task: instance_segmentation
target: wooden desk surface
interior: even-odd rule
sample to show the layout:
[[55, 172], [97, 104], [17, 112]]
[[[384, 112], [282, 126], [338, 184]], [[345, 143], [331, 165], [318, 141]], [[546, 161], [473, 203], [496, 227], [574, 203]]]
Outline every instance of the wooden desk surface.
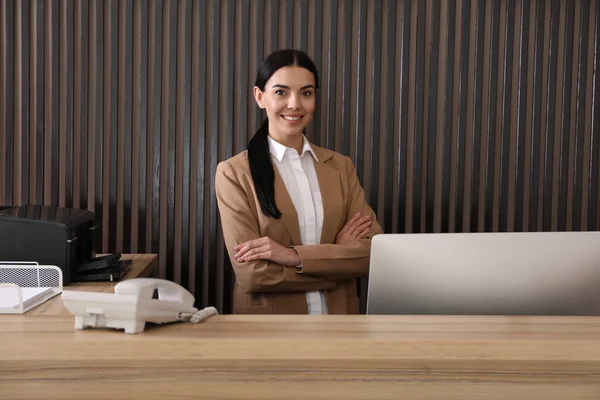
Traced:
[[[120, 260], [132, 260], [129, 270], [122, 279], [123, 280], [141, 277], [149, 277], [158, 267], [158, 258], [156, 254], [123, 254]], [[71, 315], [69, 311], [65, 308], [59, 295], [26, 312], [26, 315]], [[110, 282], [73, 282], [63, 287], [63, 291], [68, 290], [73, 290], [84, 291], [113, 293], [114, 287], [118, 282]]]
[[218, 315], [199, 324], [183, 323], [151, 327], [139, 335], [128, 335], [121, 331], [102, 329], [74, 331], [74, 316], [5, 316], [0, 325], [0, 399], [106, 399], [110, 398], [181, 399], [211, 398], [216, 399], [478, 399], [600, 399], [600, 317], [489, 317], [393, 316], [254, 316]]

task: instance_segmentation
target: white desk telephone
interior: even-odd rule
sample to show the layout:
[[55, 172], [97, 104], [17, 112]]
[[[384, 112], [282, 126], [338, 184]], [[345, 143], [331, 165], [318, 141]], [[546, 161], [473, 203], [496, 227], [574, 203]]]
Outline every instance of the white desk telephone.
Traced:
[[[70, 312], [75, 315], [75, 329], [85, 329], [89, 327], [102, 327], [122, 329], [127, 333], [138, 333], [144, 330], [146, 322], [160, 324], [188, 320], [194, 323], [199, 322], [212, 315], [218, 314], [214, 307], [209, 307], [199, 310], [193, 307], [194, 301], [192, 294], [178, 284], [167, 280], [148, 278], [136, 278], [119, 282], [114, 289], [115, 294], [64, 290], [62, 294], [63, 303]], [[156, 291], [159, 299], [153, 298]]]

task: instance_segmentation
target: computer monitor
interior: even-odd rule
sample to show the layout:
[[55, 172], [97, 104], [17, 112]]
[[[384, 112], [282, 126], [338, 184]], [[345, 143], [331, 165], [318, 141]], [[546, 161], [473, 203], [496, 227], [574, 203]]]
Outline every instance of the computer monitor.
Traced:
[[600, 315], [600, 232], [532, 232], [528, 233], [462, 233], [440, 234], [383, 234], [375, 236], [372, 241], [367, 306], [367, 314], [456, 315], [595, 315]]

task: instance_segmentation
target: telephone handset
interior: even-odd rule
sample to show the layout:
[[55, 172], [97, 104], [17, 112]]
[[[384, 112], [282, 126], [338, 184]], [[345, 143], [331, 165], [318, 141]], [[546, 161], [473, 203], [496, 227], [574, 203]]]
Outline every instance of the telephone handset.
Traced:
[[144, 330], [146, 322], [158, 324], [189, 320], [194, 323], [199, 322], [212, 315], [218, 314], [214, 307], [209, 307], [199, 310], [193, 306], [195, 300], [192, 294], [178, 284], [166, 280], [150, 278], [136, 278], [119, 282], [114, 289], [115, 294], [64, 290], [62, 294], [63, 303], [70, 312], [75, 315], [75, 329], [85, 329], [89, 327], [102, 327], [122, 329], [127, 333], [138, 333]]
[[115, 294], [131, 294], [146, 299], [152, 299], [155, 292], [158, 292], [158, 300], [175, 301], [187, 307], [192, 307], [195, 300], [191, 293], [179, 285], [171, 281], [151, 278], [137, 278], [123, 281], [115, 285], [114, 290]]

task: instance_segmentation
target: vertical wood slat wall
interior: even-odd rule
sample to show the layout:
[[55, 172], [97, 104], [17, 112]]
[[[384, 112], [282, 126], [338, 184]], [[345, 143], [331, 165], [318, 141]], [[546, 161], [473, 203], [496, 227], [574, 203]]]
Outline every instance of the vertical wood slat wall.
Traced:
[[95, 248], [100, 252], [155, 252], [160, 254], [160, 276], [180, 282], [196, 295], [199, 305], [210, 304], [229, 312], [232, 274], [222, 243], [213, 185], [216, 163], [242, 150], [263, 118], [250, 95], [258, 63], [270, 51], [291, 46], [305, 50], [315, 59], [322, 81], [314, 123], [306, 132], [312, 142], [352, 156], [368, 197], [386, 232], [597, 230], [599, 226], [600, 84], [598, 73], [600, 9], [596, 0], [385, 0], [198, 0], [0, 0], [0, 206], [33, 203], [85, 208], [94, 211], [101, 226]]

